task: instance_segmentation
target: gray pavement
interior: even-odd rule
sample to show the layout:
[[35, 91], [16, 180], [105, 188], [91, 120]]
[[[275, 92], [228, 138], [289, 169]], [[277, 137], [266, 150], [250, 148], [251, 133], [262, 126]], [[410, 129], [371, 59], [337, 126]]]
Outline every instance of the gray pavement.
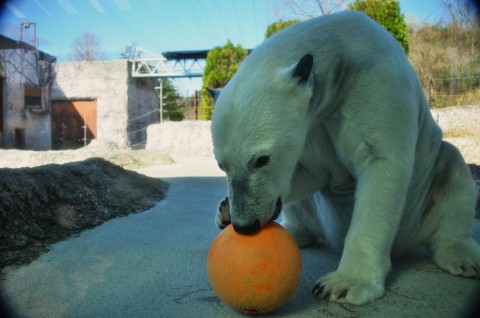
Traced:
[[[175, 158], [178, 164], [142, 169], [138, 172], [164, 179], [171, 184], [167, 197], [149, 211], [112, 220], [68, 240], [54, 244], [51, 250], [29, 265], [8, 272], [3, 282], [3, 292], [11, 307], [22, 317], [227, 317], [242, 316], [221, 303], [209, 286], [206, 270], [206, 258], [211, 242], [219, 232], [214, 225], [214, 213], [220, 199], [226, 195], [226, 181], [211, 158]], [[464, 317], [469, 309], [480, 301], [478, 292], [480, 280], [454, 277], [437, 268], [428, 258], [419, 254], [394, 262], [393, 270], [387, 281], [387, 293], [382, 299], [364, 306], [344, 305], [319, 301], [313, 298], [310, 292], [316, 280], [324, 274], [335, 269], [340, 256], [319, 248], [302, 249], [303, 265], [302, 279], [296, 293], [281, 309], [267, 316], [294, 317]], [[480, 224], [477, 219], [475, 227], [476, 239], [480, 241]]]

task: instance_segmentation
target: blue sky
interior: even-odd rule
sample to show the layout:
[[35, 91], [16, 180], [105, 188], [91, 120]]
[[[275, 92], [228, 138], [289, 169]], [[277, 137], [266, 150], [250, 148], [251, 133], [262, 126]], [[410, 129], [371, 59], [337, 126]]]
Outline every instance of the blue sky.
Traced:
[[[20, 39], [20, 23], [25, 22], [35, 22], [39, 49], [56, 56], [60, 62], [68, 59], [74, 40], [80, 37], [86, 32], [94, 33], [100, 41], [103, 50], [108, 57], [116, 58], [129, 42], [156, 53], [179, 50], [201, 50], [223, 45], [229, 40], [246, 48], [253, 48], [262, 42], [267, 25], [283, 17], [285, 8], [281, 4], [283, 0], [10, 0], [5, 2], [0, 14], [0, 33], [15, 39]], [[408, 21], [422, 21], [426, 18], [434, 19], [442, 13], [439, 0], [400, 0], [402, 10]], [[199, 88], [199, 80], [175, 80], [182, 95], [184, 90]], [[33, 28], [24, 29], [24, 39], [30, 42], [33, 38]]]

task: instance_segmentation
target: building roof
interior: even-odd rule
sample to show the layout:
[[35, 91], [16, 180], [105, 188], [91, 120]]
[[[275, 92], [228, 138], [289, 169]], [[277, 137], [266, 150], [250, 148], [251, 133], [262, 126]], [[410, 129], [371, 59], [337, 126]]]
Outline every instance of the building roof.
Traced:
[[206, 59], [208, 51], [210, 50], [198, 50], [194, 51], [174, 51], [162, 52], [162, 55], [168, 60], [179, 60], [190, 59], [195, 60], [202, 59]]
[[40, 56], [40, 60], [45, 60], [53, 62], [56, 60], [56, 57], [52, 55], [46, 53], [42, 51], [37, 49], [33, 46], [25, 42], [21, 41], [17, 41], [3, 35], [0, 35], [0, 50], [17, 49], [21, 49], [34, 50], [38, 51]]
[[[193, 50], [191, 51], [172, 51], [162, 52], [162, 55], [168, 60], [195, 60], [206, 59], [207, 55], [210, 50]], [[249, 53], [253, 50], [251, 49], [247, 49], [248, 53]]]

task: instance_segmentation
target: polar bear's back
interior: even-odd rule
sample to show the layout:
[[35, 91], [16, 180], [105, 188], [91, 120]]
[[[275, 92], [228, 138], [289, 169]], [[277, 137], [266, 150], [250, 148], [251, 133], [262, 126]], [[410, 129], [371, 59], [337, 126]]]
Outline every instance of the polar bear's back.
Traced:
[[[313, 54], [313, 80], [315, 87], [311, 102], [317, 109], [317, 116], [324, 117], [338, 109], [352, 96], [363, 96], [363, 101], [357, 99], [356, 103], [364, 103], [371, 104], [369, 98], [377, 98], [377, 94], [363, 94], [362, 91], [371, 91], [371, 86], [377, 86], [380, 91], [395, 93], [401, 86], [405, 95], [412, 98], [407, 103], [418, 110], [427, 111], [428, 108], [416, 74], [397, 40], [381, 26], [363, 13], [355, 11], [347, 11], [319, 17], [297, 23], [273, 35], [252, 51], [239, 68], [231, 85], [247, 86], [243, 83], [253, 82], [257, 83], [273, 80], [272, 74], [277, 70], [287, 68], [295, 64], [306, 54]], [[262, 89], [267, 86], [262, 83]], [[384, 99], [390, 98], [384, 95]]]
[[[320, 17], [297, 23], [277, 33], [258, 46], [243, 62], [234, 78], [227, 86], [233, 100], [237, 101], [231, 109], [238, 109], [237, 114], [254, 114], [259, 117], [258, 111], [249, 111], [251, 107], [269, 113], [264, 104], [281, 104], [281, 100], [264, 102], [265, 97], [280, 96], [284, 87], [278, 71], [294, 66], [305, 54], [313, 54], [313, 94], [309, 103], [309, 128], [328, 118], [355, 118], [361, 116], [366, 117], [365, 122], [369, 122], [369, 116], [375, 113], [376, 124], [369, 123], [375, 133], [404, 134], [406, 130], [413, 134], [410, 138], [417, 148], [418, 161], [415, 168], [426, 169], [436, 155], [440, 146], [442, 134], [432, 117], [419, 80], [405, 53], [395, 38], [381, 26], [363, 13], [352, 11], [348, 11]], [[249, 103], [241, 99], [247, 95], [264, 98]]]
[[330, 60], [334, 61], [340, 59], [339, 54], [355, 57], [358, 63], [371, 63], [373, 58], [390, 57], [394, 54], [396, 59], [407, 61], [406, 57], [401, 47], [392, 35], [382, 27], [366, 15], [357, 11], [347, 11], [338, 13], [326, 15], [295, 24], [273, 35], [252, 51], [250, 55], [244, 62], [244, 68], [249, 68], [249, 64], [271, 70], [273, 66], [285, 67], [298, 61], [304, 54], [309, 53], [313, 55], [315, 60], [315, 71], [320, 72], [330, 64], [324, 60]]

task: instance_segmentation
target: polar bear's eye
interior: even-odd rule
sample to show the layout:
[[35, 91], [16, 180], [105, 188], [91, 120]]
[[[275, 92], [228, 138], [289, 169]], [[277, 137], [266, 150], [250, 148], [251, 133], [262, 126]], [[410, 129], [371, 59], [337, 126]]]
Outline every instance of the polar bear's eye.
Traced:
[[270, 159], [270, 157], [268, 156], [260, 156], [255, 162], [255, 168], [261, 168], [265, 166], [269, 163]]

